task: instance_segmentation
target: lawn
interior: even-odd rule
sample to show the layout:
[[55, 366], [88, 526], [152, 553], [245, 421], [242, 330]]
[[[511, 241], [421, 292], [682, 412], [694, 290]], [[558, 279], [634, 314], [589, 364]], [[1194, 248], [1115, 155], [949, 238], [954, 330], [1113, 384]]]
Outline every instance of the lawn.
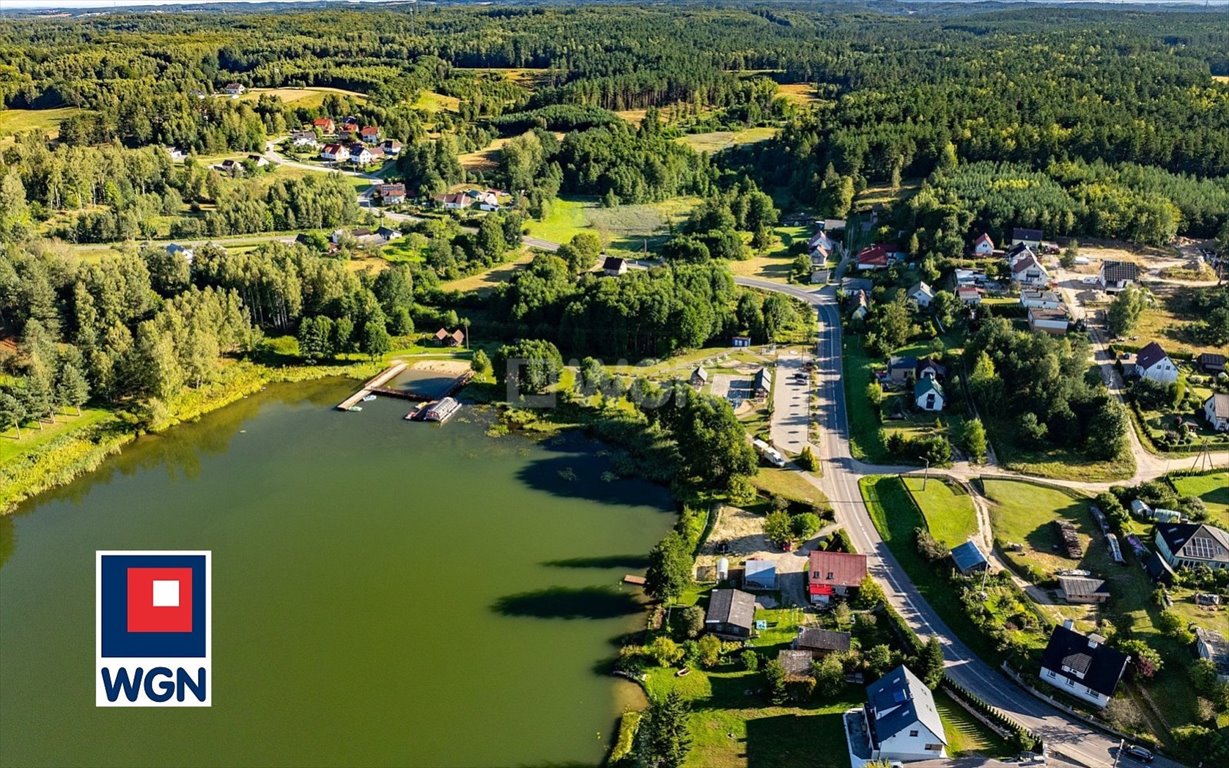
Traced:
[[921, 509], [931, 535], [937, 540], [950, 548], [963, 543], [976, 534], [978, 529], [975, 508], [969, 496], [955, 483], [946, 479], [906, 477], [904, 484]]
[[993, 757], [1010, 757], [1016, 754], [1011, 745], [977, 720], [942, 690], [935, 690], [934, 695], [936, 707], [942, 720], [948, 744], [947, 749], [949, 756], [954, 757], [973, 755], [981, 755]]
[[[1065, 519], [1076, 525], [1086, 556], [1091, 550], [1093, 527], [1087, 499], [1073, 496], [1063, 490], [1015, 480], [984, 479], [980, 481], [985, 495], [993, 504], [988, 508], [996, 545], [1005, 550], [1008, 543], [1023, 544], [1026, 550], [1022, 552], [1004, 551], [1005, 557], [1026, 573], [1030, 567], [1046, 577], [1063, 568], [1078, 568], [1082, 566], [1058, 553], [1059, 538], [1053, 524], [1054, 520]], [[1104, 549], [1099, 542], [1094, 549]]]
[[793, 262], [797, 254], [792, 252], [794, 242], [807, 240], [810, 234], [809, 228], [802, 226], [781, 226], [773, 228], [773, 233], [776, 237], [776, 242], [764, 252], [743, 260], [730, 262], [730, 269], [735, 275], [756, 277], [788, 281], [793, 273]]
[[827, 498], [819, 489], [806, 480], [801, 471], [769, 467], [760, 467], [756, 475], [751, 478], [752, 485], [762, 492], [792, 500], [811, 502], [824, 509], [830, 508]]
[[778, 85], [777, 91], [779, 96], [789, 103], [797, 105], [808, 105], [820, 101], [813, 84], [807, 83], [794, 83], [792, 84], [784, 84]]
[[1173, 484], [1178, 493], [1185, 496], [1197, 496], [1202, 499], [1212, 519], [1223, 526], [1229, 526], [1229, 470], [1206, 474], [1171, 478]]
[[780, 129], [773, 127], [755, 127], [734, 132], [730, 131], [720, 131], [696, 134], [691, 134], [681, 137], [677, 141], [686, 144], [697, 152], [715, 153], [736, 146], [765, 141], [776, 136]]
[[666, 240], [670, 224], [682, 221], [700, 199], [693, 197], [681, 197], [653, 203], [617, 206], [610, 208], [599, 207], [596, 198], [571, 197], [554, 200], [545, 219], [528, 221], [529, 236], [563, 244], [580, 232], [591, 231], [598, 233], [605, 246], [613, 250], [636, 252], [642, 250], [647, 238], [650, 249], [658, 247]]
[[968, 617], [957, 593], [943, 576], [920, 556], [916, 548], [914, 530], [926, 524], [910, 499], [901, 479], [895, 476], [871, 476], [859, 479], [860, 491], [874, 525], [893, 555], [930, 606], [939, 614], [945, 624], [982, 659], [995, 665], [1004, 657]]
[[40, 131], [52, 137], [58, 135], [59, 125], [66, 119], [84, 111], [77, 107], [62, 107], [51, 109], [0, 109], [0, 146], [10, 142], [15, 135], [29, 131]]
[[911, 178], [903, 180], [897, 188], [893, 189], [890, 185], [884, 184], [869, 186], [855, 196], [854, 203], [855, 208], [866, 209], [878, 204], [890, 205], [891, 203], [909, 198], [920, 189], [923, 182], [923, 178]]
[[430, 114], [446, 111], [456, 112], [460, 104], [460, 99], [428, 90], [423, 90], [413, 105], [413, 108], [426, 111]]
[[501, 147], [511, 140], [508, 138], [496, 138], [492, 142], [482, 149], [459, 155], [458, 160], [463, 168], [468, 171], [487, 171], [495, 169], [498, 165]]
[[529, 264], [533, 258], [533, 254], [525, 254], [512, 261], [494, 266], [488, 270], [455, 280], [442, 282], [440, 288], [446, 291], [459, 291], [464, 293], [489, 291], [498, 285], [509, 281], [516, 272]]
[[93, 408], [83, 408], [80, 417], [73, 411], [62, 411], [56, 415], [54, 423], [42, 423], [40, 428], [31, 422], [21, 428], [21, 439], [16, 438], [17, 431], [12, 428], [0, 431], [0, 467], [15, 458], [37, 450], [58, 437], [99, 423], [112, 416], [110, 411]]
[[592, 199], [561, 198], [551, 201], [547, 215], [543, 220], [532, 219], [528, 221], [528, 232], [530, 236], [558, 243], [563, 243], [568, 241], [576, 234], [589, 228], [589, 221], [586, 213], [587, 209], [596, 208], [598, 204]]

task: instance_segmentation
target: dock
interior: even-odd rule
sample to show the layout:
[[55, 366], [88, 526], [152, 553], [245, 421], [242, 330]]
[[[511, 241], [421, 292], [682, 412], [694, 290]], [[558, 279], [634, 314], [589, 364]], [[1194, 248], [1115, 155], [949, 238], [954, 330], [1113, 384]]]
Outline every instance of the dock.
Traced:
[[[336, 410], [348, 411], [367, 396], [376, 392], [383, 394], [391, 394], [399, 391], [383, 389], [384, 385], [401, 373], [409, 366], [406, 362], [400, 362], [391, 366], [364, 384], [362, 388], [336, 406]], [[399, 396], [404, 396], [404, 393], [399, 393]]]
[[645, 577], [629, 574], [623, 577], [622, 581], [626, 584], [638, 586], [644, 586], [646, 582]]

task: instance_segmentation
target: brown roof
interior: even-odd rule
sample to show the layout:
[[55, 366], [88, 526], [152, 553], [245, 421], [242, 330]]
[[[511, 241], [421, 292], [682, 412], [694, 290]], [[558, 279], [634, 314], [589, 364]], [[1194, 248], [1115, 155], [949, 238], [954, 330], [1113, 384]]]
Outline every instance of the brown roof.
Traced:
[[1150, 368], [1158, 362], [1167, 357], [1163, 349], [1157, 342], [1153, 341], [1138, 351], [1136, 358], [1136, 364], [1145, 370]]
[[858, 587], [867, 574], [866, 555], [824, 551], [812, 551], [809, 558], [810, 582], [837, 586]]
[[777, 659], [784, 669], [787, 675], [801, 676], [810, 674], [813, 659], [812, 654], [806, 651], [794, 650], [780, 650]]
[[795, 647], [801, 650], [807, 650], [844, 651], [849, 650], [851, 637], [850, 633], [812, 628], [802, 630], [794, 643]]
[[441, 341], [447, 338], [451, 335], [444, 328], [440, 328], [435, 335], [436, 339]]

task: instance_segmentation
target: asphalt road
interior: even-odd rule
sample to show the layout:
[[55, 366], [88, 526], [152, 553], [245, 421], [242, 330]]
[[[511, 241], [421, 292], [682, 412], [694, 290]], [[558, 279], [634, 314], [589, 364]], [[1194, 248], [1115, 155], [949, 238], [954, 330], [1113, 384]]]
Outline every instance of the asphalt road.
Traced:
[[[1049, 751], [1089, 768], [1109, 768], [1115, 764], [1118, 741], [1028, 694], [1000, 672], [978, 658], [967, 646], [960, 642], [918, 592], [875, 530], [858, 489], [858, 477], [878, 471], [852, 459], [849, 450], [847, 413], [842, 380], [841, 329], [833, 287], [813, 291], [754, 278], [735, 277], [737, 284], [791, 295], [816, 307], [820, 331], [815, 360], [819, 377], [817, 415], [821, 432], [819, 445], [825, 465], [822, 478], [804, 475], [824, 491], [834, 508], [837, 521], [844, 526], [858, 550], [867, 554], [870, 573], [883, 587], [888, 600], [917, 633], [924, 637], [937, 636], [943, 647], [949, 677], [1042, 737]], [[1158, 757], [1153, 765], [1159, 768], [1175, 768], [1180, 764]]]

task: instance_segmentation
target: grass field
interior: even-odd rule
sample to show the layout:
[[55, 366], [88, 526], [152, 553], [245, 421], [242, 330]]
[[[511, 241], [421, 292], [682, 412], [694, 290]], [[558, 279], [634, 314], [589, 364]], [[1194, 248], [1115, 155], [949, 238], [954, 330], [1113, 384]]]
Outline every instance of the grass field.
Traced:
[[919, 178], [904, 179], [896, 190], [885, 184], [869, 186], [855, 196], [854, 203], [855, 208], [868, 208], [876, 204], [886, 204], [909, 198], [920, 189], [923, 179]]
[[951, 482], [934, 478], [927, 480], [915, 477], [906, 477], [904, 484], [921, 509], [931, 535], [937, 540], [950, 548], [963, 543], [977, 532], [976, 512], [971, 499], [960, 487]]
[[1061, 490], [1025, 482], [1010, 480], [984, 479], [982, 483], [985, 496], [992, 501], [989, 513], [996, 543], [1019, 543], [1025, 546], [1025, 552], [1004, 552], [1005, 557], [1023, 568], [1033, 568], [1047, 575], [1061, 568], [1077, 568], [1082, 566], [1058, 553], [1057, 548], [1060, 540], [1052, 522], [1059, 519], [1070, 520], [1079, 530], [1080, 540], [1086, 553], [1090, 550], [1093, 531], [1087, 499], [1077, 498]]
[[420, 109], [432, 114], [442, 111], [457, 112], [461, 99], [432, 91], [424, 90], [412, 106], [416, 109]]
[[1212, 519], [1224, 526], [1229, 526], [1229, 470], [1207, 474], [1172, 478], [1173, 483], [1179, 494], [1186, 496], [1197, 496], [1202, 499]]
[[1012, 757], [1015, 753], [1010, 744], [983, 725], [958, 704], [944, 691], [937, 689], [934, 693], [935, 704], [943, 723], [949, 757], [957, 757], [971, 755], [980, 755], [992, 757]]
[[90, 408], [83, 408], [80, 417], [73, 411], [62, 411], [57, 414], [53, 423], [42, 423], [41, 428], [31, 422], [21, 428], [21, 438], [17, 439], [17, 430], [11, 427], [0, 432], [0, 467], [12, 459], [36, 450], [62, 435], [88, 427], [112, 417], [111, 412], [102, 409]]
[[302, 88], [253, 88], [246, 91], [238, 100], [256, 102], [263, 95], [278, 97], [285, 104], [308, 108], [315, 108], [321, 106], [328, 95], [347, 96], [364, 102], [367, 98], [365, 94], [343, 89], [327, 87], [306, 87]]
[[17, 134], [29, 131], [39, 131], [53, 138], [58, 135], [59, 125], [66, 119], [83, 111], [76, 107], [63, 107], [61, 108], [33, 110], [25, 109], [0, 109], [0, 146], [10, 143]]
[[817, 103], [819, 99], [812, 84], [808, 83], [795, 83], [793, 84], [783, 84], [778, 86], [778, 94], [789, 103], [799, 105], [804, 105]]
[[752, 485], [763, 492], [793, 500], [808, 501], [816, 504], [822, 508], [829, 508], [828, 500], [822, 492], [803, 477], [800, 472], [794, 470], [765, 467], [761, 467], [755, 476], [751, 478]]
[[462, 167], [468, 171], [488, 171], [494, 169], [498, 166], [500, 148], [510, 140], [509, 138], [497, 138], [482, 149], [459, 155], [458, 159]]
[[512, 261], [493, 267], [489, 270], [455, 280], [441, 283], [440, 288], [446, 291], [475, 292], [483, 292], [488, 291], [500, 284], [508, 282], [516, 271], [525, 267], [532, 261], [533, 255], [525, 254]]
[[665, 238], [670, 222], [680, 222], [698, 202], [698, 198], [684, 197], [653, 203], [602, 208], [594, 198], [559, 198], [552, 203], [547, 217], [542, 221], [532, 220], [528, 223], [529, 235], [562, 244], [584, 230], [598, 233], [606, 247], [617, 250], [637, 251], [643, 248], [644, 240], [648, 239], [650, 248], [657, 247]]
[[721, 131], [683, 136], [676, 140], [689, 145], [694, 151], [713, 153], [736, 146], [764, 141], [773, 138], [777, 133], [779, 129], [772, 127], [756, 127], [735, 132], [727, 131]]

